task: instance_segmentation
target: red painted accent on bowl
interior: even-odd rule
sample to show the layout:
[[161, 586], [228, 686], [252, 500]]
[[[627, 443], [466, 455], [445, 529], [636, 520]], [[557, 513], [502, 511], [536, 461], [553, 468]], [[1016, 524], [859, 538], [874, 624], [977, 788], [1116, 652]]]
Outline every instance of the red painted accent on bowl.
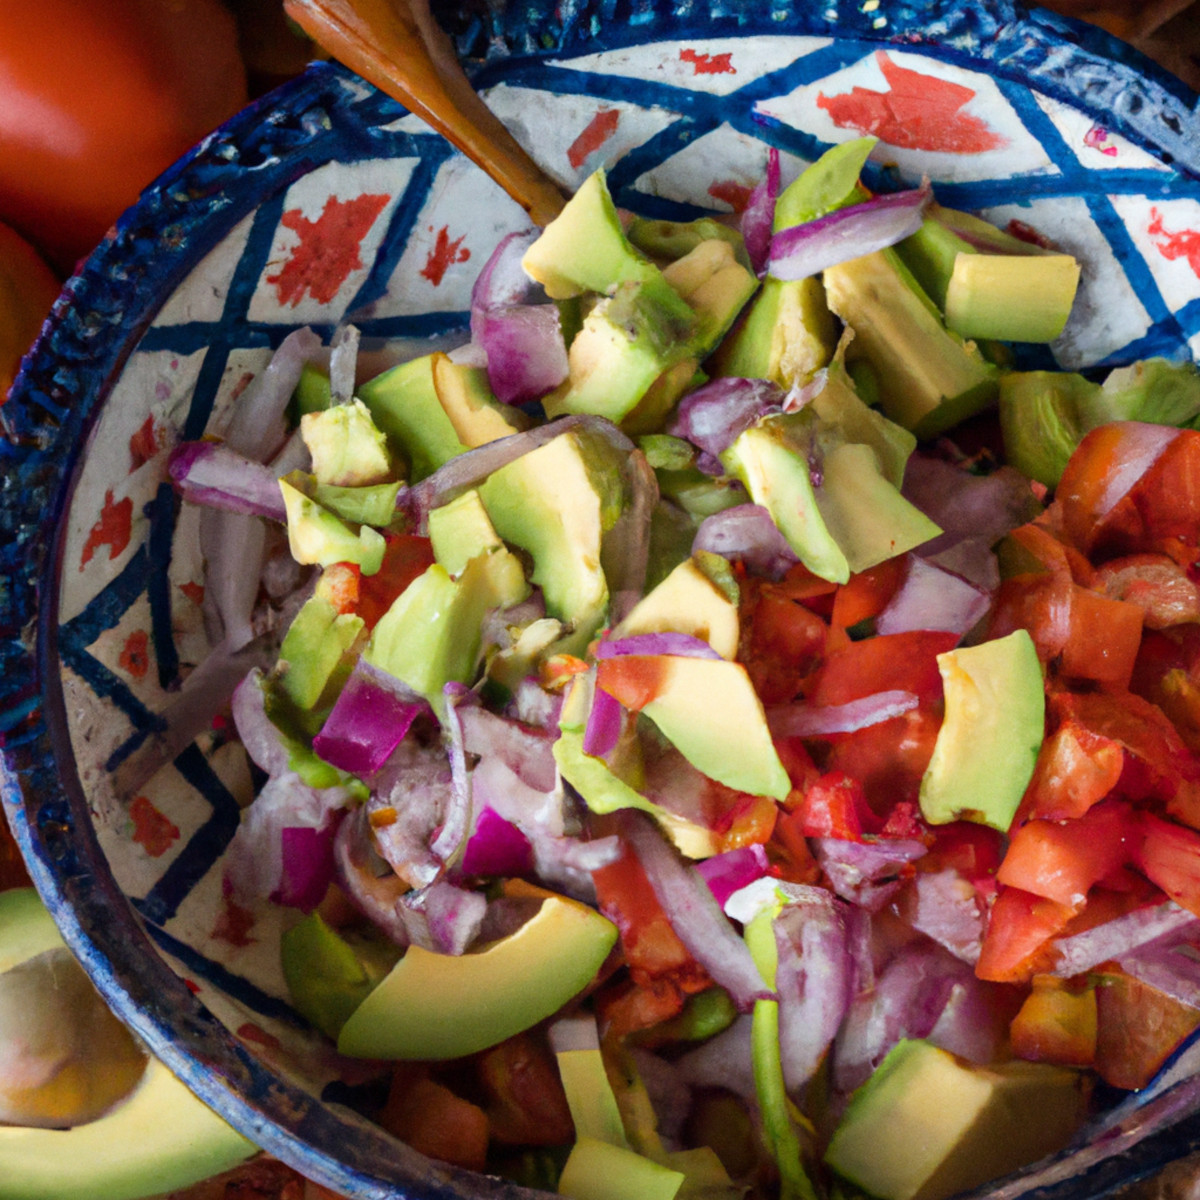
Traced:
[[440, 285], [447, 270], [454, 264], [469, 261], [472, 252], [462, 245], [466, 235], [450, 240], [448, 226], [443, 226], [437, 233], [434, 246], [430, 251], [425, 264], [419, 273], [436, 287]]
[[131, 498], [125, 497], [118, 501], [114, 500], [113, 492], [108, 490], [100, 517], [90, 532], [81, 553], [80, 571], [91, 561], [97, 549], [104, 545], [109, 546], [109, 560], [115, 560], [127, 548], [131, 536], [133, 507]]
[[732, 52], [727, 52], [716, 54], [701, 53], [689, 48], [681, 50], [679, 56], [680, 60], [693, 65], [695, 75], [737, 74], [736, 68], [731, 64]]
[[299, 235], [299, 242], [277, 274], [267, 277], [267, 282], [275, 285], [280, 304], [297, 305], [306, 293], [322, 304], [331, 302], [351, 273], [364, 265], [360, 253], [361, 242], [391, 197], [385, 194], [363, 194], [348, 201], [331, 196], [326, 202], [319, 218], [315, 221], [308, 220], [299, 209], [288, 210], [282, 215], [281, 224]]
[[876, 135], [888, 144], [898, 148], [961, 154], [973, 154], [1000, 148], [1008, 142], [981, 119], [961, 111], [977, 94], [972, 88], [897, 65], [882, 51], [877, 51], [875, 58], [889, 85], [890, 91], [880, 92], [856, 86], [848, 93], [832, 96], [818, 94], [817, 105], [827, 111], [837, 126]]
[[1151, 220], [1146, 231], [1151, 237], [1160, 238], [1155, 244], [1162, 256], [1171, 262], [1179, 258], [1186, 258], [1193, 272], [1200, 277], [1200, 230], [1188, 229], [1171, 232], [1165, 229], [1161, 211], [1154, 206], [1151, 210]]
[[567, 150], [568, 160], [573, 168], [579, 169], [590, 155], [596, 151], [613, 136], [619, 124], [620, 114], [617, 109], [600, 109]]
[[142, 846], [151, 857], [161, 857], [180, 837], [180, 829], [155, 807], [147, 797], [139, 795], [130, 804], [130, 816], [134, 826], [133, 840]]
[[134, 630], [127, 638], [118, 659], [119, 664], [132, 678], [141, 679], [146, 675], [149, 667], [149, 638], [146, 630]]

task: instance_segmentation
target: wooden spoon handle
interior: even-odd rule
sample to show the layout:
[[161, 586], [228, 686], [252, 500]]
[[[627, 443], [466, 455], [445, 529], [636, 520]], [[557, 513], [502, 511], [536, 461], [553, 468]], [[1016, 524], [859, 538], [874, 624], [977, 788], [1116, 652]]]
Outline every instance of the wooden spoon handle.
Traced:
[[323, 49], [415, 113], [471, 158], [528, 211], [535, 224], [545, 225], [560, 212], [565, 200], [557, 185], [537, 165], [478, 96], [458, 62], [452, 43], [431, 15], [427, 0], [284, 0], [285, 12]]

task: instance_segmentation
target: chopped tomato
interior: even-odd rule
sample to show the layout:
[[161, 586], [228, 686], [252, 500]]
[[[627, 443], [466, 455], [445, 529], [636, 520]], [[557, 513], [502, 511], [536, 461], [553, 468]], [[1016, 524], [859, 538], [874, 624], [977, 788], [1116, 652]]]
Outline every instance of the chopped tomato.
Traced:
[[738, 657], [746, 668], [755, 689], [765, 704], [784, 703], [795, 697], [803, 681], [818, 664], [825, 653], [829, 628], [823, 619], [804, 605], [783, 586], [763, 581], [754, 581], [743, 592], [740, 614], [742, 629], [741, 647]]
[[1052, 975], [1034, 976], [1032, 989], [1009, 1028], [1013, 1052], [1020, 1058], [1082, 1068], [1091, 1066], [1095, 1060], [1097, 1041], [1097, 1002], [1094, 987], [1077, 988]]
[[646, 655], [632, 654], [603, 659], [597, 664], [596, 687], [614, 698], [628, 711], [637, 712], [662, 695], [668, 686], [673, 660], [669, 655]]
[[1175, 902], [1200, 917], [1200, 834], [1191, 829], [1144, 812], [1141, 816], [1142, 840], [1135, 858], [1136, 865]]
[[1136, 604], [1103, 596], [1089, 589], [1072, 584], [1068, 636], [1062, 652], [1061, 668], [1064, 675], [1123, 690], [1128, 688], [1135, 664], [1143, 629], [1143, 610]]
[[1040, 818], [1059, 820], [1080, 816], [1110, 793], [1120, 780], [1124, 766], [1125, 753], [1119, 742], [1088, 729], [1077, 720], [1068, 719], [1044, 740], [1033, 776], [1022, 803], [1019, 819]]
[[1041, 819], [1030, 820], [1015, 830], [997, 876], [1000, 883], [1051, 899], [1075, 910], [1082, 908], [1090, 889], [1131, 860], [1138, 842], [1138, 823], [1129, 807], [1118, 801], [1108, 800], [1097, 804], [1080, 817], [1060, 822]]
[[836, 771], [821, 776], [806, 790], [800, 803], [786, 819], [793, 821], [801, 833], [807, 837], [828, 837], [851, 841], [861, 841], [864, 833], [878, 832], [880, 823], [867, 804], [863, 787], [859, 781], [843, 772]]
[[1106, 1082], [1118, 1088], [1139, 1089], [1147, 1085], [1180, 1043], [1200, 1025], [1200, 1011], [1110, 966], [1104, 971], [1096, 987], [1098, 1036], [1095, 1069]]
[[512, 1145], [560, 1145], [573, 1141], [574, 1128], [555, 1058], [544, 1042], [527, 1031], [506, 1040], [480, 1054], [478, 1061], [479, 1080], [487, 1098], [485, 1110], [489, 1119], [491, 1136], [497, 1142]]
[[839, 587], [835, 596], [831, 616], [831, 625], [842, 628], [848, 628], [875, 617], [881, 613], [904, 581], [906, 557], [898, 556], [869, 569], [851, 576], [850, 580]]
[[428, 538], [412, 535], [386, 534], [386, 545], [381, 569], [372, 576], [361, 576], [357, 612], [363, 619], [368, 629], [372, 628], [409, 584], [431, 566], [434, 560], [431, 544]]
[[918, 800], [921, 780], [930, 762], [942, 718], [928, 709], [918, 708], [890, 720], [850, 733], [830, 736], [824, 767], [830, 771], [842, 771], [861, 781], [871, 809], [885, 819], [898, 803]]
[[1023, 982], [1044, 971], [1050, 964], [1049, 941], [1066, 927], [1074, 911], [1071, 907], [1014, 887], [1000, 889], [992, 908], [975, 973], [981, 979], [996, 982]]
[[1085, 556], [1073, 547], [1060, 540], [1042, 523], [1031, 522], [1012, 531], [1006, 538], [1006, 547], [1010, 554], [1015, 548], [1026, 562], [1025, 571], [1034, 573], [1047, 572], [1087, 586], [1091, 585], [1093, 569]]
[[1003, 581], [997, 591], [988, 625], [988, 638], [1002, 638], [1020, 629], [1027, 630], [1033, 641], [1040, 661], [1045, 665], [1061, 655], [1069, 639], [1071, 630], [1071, 601], [1075, 586], [1068, 576], [1058, 573], [1019, 574]]
[[396, 1068], [386, 1104], [377, 1119], [380, 1125], [419, 1152], [432, 1158], [480, 1172], [485, 1168], [489, 1136], [489, 1120], [483, 1110], [432, 1079], [421, 1069], [402, 1064]]
[[969, 821], [958, 821], [931, 829], [932, 844], [926, 855], [918, 861], [918, 870], [955, 869], [966, 879], [976, 885], [995, 876], [1003, 856], [1003, 835], [995, 829]]
[[817, 674], [809, 698], [814, 705], [839, 705], [884, 691], [903, 690], [916, 694], [923, 703], [936, 703], [942, 699], [942, 683], [936, 656], [953, 648], [960, 641], [957, 634], [935, 631], [915, 631], [873, 637], [854, 642], [828, 657]]
[[1136, 554], [1110, 561], [1097, 568], [1095, 586], [1108, 597], [1134, 604], [1143, 611], [1146, 628], [1162, 629], [1181, 624], [1200, 621], [1200, 589], [1184, 567], [1166, 554]]

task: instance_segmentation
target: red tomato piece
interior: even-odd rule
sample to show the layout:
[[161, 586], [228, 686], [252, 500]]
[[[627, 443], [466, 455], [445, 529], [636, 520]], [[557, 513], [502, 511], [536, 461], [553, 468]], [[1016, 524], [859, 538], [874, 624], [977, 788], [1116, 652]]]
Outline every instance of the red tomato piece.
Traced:
[[935, 631], [914, 631], [867, 638], [850, 644], [827, 658], [817, 675], [809, 699], [816, 705], [838, 705], [889, 690], [904, 690], [916, 694], [924, 704], [936, 703], [942, 699], [942, 684], [936, 656], [953, 648], [959, 641], [958, 634]]
[[1191, 829], [1148, 813], [1141, 813], [1142, 840], [1133, 859], [1139, 869], [1177, 904], [1200, 916], [1200, 834]]
[[739, 660], [743, 663], [757, 692], [765, 704], [785, 703], [796, 696], [804, 680], [819, 663], [825, 653], [829, 628], [825, 621], [782, 587], [764, 582], [758, 582], [744, 589], [740, 613], [742, 632]]
[[918, 863], [918, 870], [956, 869], [965, 879], [976, 885], [995, 876], [1003, 857], [1004, 845], [1003, 835], [997, 830], [973, 822], [958, 821], [931, 829], [932, 845], [927, 853]]
[[824, 764], [827, 770], [841, 770], [861, 781], [872, 810], [885, 818], [899, 802], [917, 802], [921, 780], [929, 764], [941, 724], [941, 716], [927, 708], [917, 708], [896, 718], [847, 734], [834, 735], [827, 739], [829, 747]]
[[1040, 818], [1059, 820], [1080, 816], [1110, 793], [1121, 779], [1126, 754], [1120, 743], [1088, 729], [1077, 720], [1067, 719], [1043, 742], [1033, 777], [1022, 803], [1019, 819]]
[[1089, 589], [1073, 585], [1070, 594], [1070, 615], [1068, 636], [1062, 652], [1061, 668], [1065, 675], [1123, 690], [1128, 689], [1140, 645], [1143, 628], [1143, 609], [1138, 605], [1100, 595]]
[[1104, 1080], [1114, 1086], [1127, 1089], [1139, 1089], [1147, 1085], [1174, 1050], [1200, 1023], [1200, 1011], [1114, 968], [1108, 968], [1100, 977], [1096, 990], [1097, 1006], [1097, 1047], [1095, 1069]]
[[1027, 981], [1050, 966], [1049, 941], [1068, 925], [1074, 910], [1053, 900], [1012, 887], [1001, 888], [993, 905], [975, 974], [982, 980], [1016, 983]]
[[1069, 578], [1085, 586], [1090, 586], [1093, 570], [1086, 557], [1073, 547], [1062, 541], [1042, 524], [1031, 522], [1012, 531], [1005, 539], [1010, 548], [1017, 547], [1028, 558], [1039, 565], [1042, 571]]
[[425, 571], [434, 561], [431, 543], [428, 538], [414, 535], [385, 534], [386, 544], [381, 569], [373, 575], [360, 577], [357, 612], [363, 619], [368, 629], [372, 629], [394, 601], [414, 579]]
[[830, 624], [842, 628], [848, 628], [875, 617], [885, 608], [903, 582], [905, 574], [905, 556], [898, 556], [850, 577], [849, 581], [838, 588], [834, 599]]
[[1015, 831], [997, 875], [998, 882], [1050, 899], [1075, 910], [1081, 910], [1091, 887], [1131, 860], [1138, 842], [1138, 825], [1128, 805], [1109, 800], [1094, 806], [1083, 816], [1062, 822], [1037, 819], [1026, 822]]
[[881, 824], [867, 804], [863, 787], [859, 781], [841, 771], [834, 771], [821, 776], [806, 790], [802, 799], [790, 817], [805, 837], [827, 837], [850, 841], [862, 841], [864, 832], [877, 833]]
[[988, 639], [1005, 637], [1020, 628], [1028, 631], [1033, 641], [1040, 661], [1045, 665], [1063, 653], [1071, 633], [1071, 602], [1075, 586], [1068, 575], [1060, 573], [1019, 574], [1003, 581], [997, 591], [988, 628]]

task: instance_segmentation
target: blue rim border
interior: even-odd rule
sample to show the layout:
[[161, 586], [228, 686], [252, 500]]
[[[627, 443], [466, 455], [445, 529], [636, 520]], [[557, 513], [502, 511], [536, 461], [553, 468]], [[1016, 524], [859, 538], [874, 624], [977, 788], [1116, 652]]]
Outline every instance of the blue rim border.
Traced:
[[[362, 93], [352, 74], [325, 64], [245, 110], [159, 179], [68, 283], [0, 418], [0, 792], [36, 882], [70, 943], [116, 1008], [179, 1075], [258, 1143], [326, 1184], [361, 1198], [522, 1194], [522, 1190], [454, 1170], [401, 1168], [385, 1180], [378, 1164], [397, 1160], [394, 1141], [356, 1123], [348, 1124], [255, 1061], [165, 968], [146, 970], [156, 959], [104, 865], [76, 779], [59, 779], [54, 750], [65, 726], [61, 693], [53, 678], [55, 615], [53, 601], [58, 559], [56, 531], [89, 430], [125, 360], [154, 316], [144, 297], [165, 295], [190, 266], [261, 199], [328, 160], [339, 137], [363, 138], [404, 111], [384, 98]], [[941, 57], [1032, 86], [1089, 114], [1200, 179], [1200, 129], [1195, 98], [1179, 82], [1103, 31], [1010, 3], [888, 3], [885, 29], [857, 3], [776, 2], [679, 0], [528, 0], [490, 11], [459, 30], [459, 45], [472, 60], [477, 84], [485, 86], [546, 58], [668, 38], [783, 31], [937, 50]], [[1200, 1116], [1195, 1115], [1065, 1183], [1038, 1187], [1036, 1176], [1023, 1172], [1003, 1193], [1056, 1197], [1099, 1196], [1200, 1145]], [[120, 941], [102, 948], [85, 929], [121, 929]], [[243, 180], [248, 174], [262, 182], [251, 198]]]

